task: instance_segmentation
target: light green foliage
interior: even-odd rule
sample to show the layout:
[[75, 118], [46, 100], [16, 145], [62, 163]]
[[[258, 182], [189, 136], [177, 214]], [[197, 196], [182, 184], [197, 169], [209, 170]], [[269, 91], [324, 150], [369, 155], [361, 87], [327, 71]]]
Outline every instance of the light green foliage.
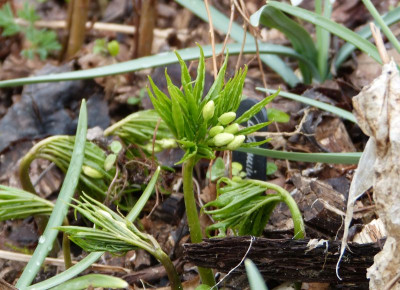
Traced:
[[56, 228], [68, 234], [69, 238], [75, 243], [81, 247], [86, 251], [90, 252], [97, 251], [105, 251], [113, 253], [122, 253], [139, 247], [147, 250], [153, 248], [153, 240], [149, 235], [140, 232], [132, 222], [110, 210], [110, 209], [94, 199], [83, 193], [81, 197], [82, 201], [74, 200], [78, 205], [71, 205], [81, 214], [96, 225], [95, 228], [71, 226], [63, 226]]
[[172, 139], [173, 137], [166, 123], [162, 120], [157, 112], [153, 110], [143, 110], [132, 114], [111, 126], [104, 131], [104, 135], [108, 136], [112, 135], [120, 137], [126, 145], [135, 144], [140, 147], [148, 153], [151, 153], [153, 145], [152, 142], [154, 132], [158, 122], [160, 122], [157, 131], [155, 145], [155, 152], [158, 152], [164, 149], [173, 148], [177, 146], [176, 142]]
[[51, 289], [52, 290], [60, 290], [71, 289], [78, 290], [90, 288], [97, 288], [99, 287], [116, 289], [114, 288], [126, 288], [130, 285], [127, 282], [120, 278], [112, 276], [100, 274], [89, 274], [71, 280], [61, 284]]
[[103, 38], [99, 39], [96, 39], [94, 43], [93, 49], [93, 53], [98, 54], [102, 54], [106, 55], [107, 53], [111, 56], [114, 57], [118, 55], [119, 51], [119, 45], [118, 41], [114, 40], [107, 42], [107, 40]]
[[25, 38], [28, 42], [28, 48], [22, 51], [22, 55], [31, 59], [37, 54], [43, 60], [47, 58], [49, 52], [59, 50], [61, 47], [57, 40], [57, 36], [55, 32], [43, 29], [36, 29], [34, 26], [34, 22], [38, 20], [39, 18], [33, 8], [29, 6], [28, 2], [25, 2], [22, 10], [18, 11], [18, 16], [28, 22], [28, 27], [22, 26], [15, 23], [13, 14], [9, 3], [4, 4], [0, 12], [0, 25], [3, 29], [3, 36], [11, 36], [21, 32], [24, 34]]
[[[85, 155], [82, 168], [84, 173], [80, 175], [79, 180], [78, 188], [86, 192], [99, 196], [104, 196], [108, 189], [108, 185], [114, 177], [115, 171], [115, 167], [105, 170], [104, 166], [106, 158], [105, 152], [99, 147], [92, 142], [86, 141], [85, 146]], [[29, 178], [28, 172], [31, 162], [35, 159], [46, 159], [54, 163], [64, 172], [66, 172], [71, 161], [75, 137], [71, 136], [52, 136], [40, 142], [33, 147], [23, 159], [21, 162], [20, 177], [25, 180]], [[30, 188], [24, 186], [27, 191]]]
[[[213, 182], [225, 176], [226, 169], [225, 166], [223, 159], [221, 157], [217, 157], [219, 158], [216, 158], [211, 168], [211, 169], [212, 170], [207, 172], [207, 178], [211, 179]], [[243, 167], [240, 163], [236, 162], [232, 162], [232, 173], [234, 180], [244, 178], [247, 174], [243, 171]]]
[[251, 290], [268, 290], [268, 289], [260, 273], [255, 265], [251, 260], [247, 259], [245, 261], [245, 266]]
[[277, 170], [278, 169], [276, 164], [272, 162], [267, 162], [266, 169], [266, 173], [267, 175], [271, 175], [275, 173]]
[[289, 122], [290, 118], [290, 116], [284, 112], [274, 108], [268, 108], [267, 112], [268, 118], [269, 120], [274, 121], [280, 123], [285, 123]]
[[36, 215], [50, 215], [53, 209], [54, 205], [50, 202], [31, 193], [26, 191], [15, 188], [0, 185], [0, 221], [11, 219], [20, 219]]
[[[215, 158], [213, 151], [218, 150], [236, 149], [244, 141], [243, 137], [269, 124], [264, 123], [248, 128], [239, 131], [237, 125], [229, 125], [234, 121], [238, 123], [245, 122], [257, 113], [269, 102], [273, 99], [275, 95], [268, 97], [251, 108], [236, 120], [236, 112], [242, 98], [242, 91], [247, 69], [241, 69], [235, 73], [234, 77], [225, 83], [224, 79], [227, 66], [227, 57], [215, 81], [208, 92], [204, 94], [205, 67], [203, 50], [200, 46], [200, 57], [196, 80], [192, 80], [187, 67], [180, 55], [176, 52], [181, 68], [181, 79], [183, 91], [173, 84], [166, 71], [166, 78], [168, 89], [169, 97], [157, 88], [150, 76], [149, 79], [151, 88], [148, 92], [155, 109], [161, 117], [186, 153], [179, 163], [184, 162], [192, 157], [211, 159]], [[261, 143], [253, 144], [249, 143], [245, 146], [259, 145]], [[229, 132], [223, 132], [226, 128]], [[235, 139], [238, 135], [244, 135], [239, 137]]]
[[[234, 181], [224, 177], [219, 180], [217, 184], [217, 199], [208, 203], [204, 207], [204, 212], [211, 215], [213, 219], [218, 222], [206, 228], [208, 236], [212, 230], [219, 230], [219, 236], [225, 236], [228, 229], [232, 229], [237, 235], [249, 235], [260, 236], [271, 214], [275, 207], [279, 202], [283, 202], [287, 204], [291, 212], [295, 227], [295, 237], [298, 238], [304, 237], [304, 226], [301, 214], [296, 204], [289, 194], [282, 188], [270, 183], [253, 180], [236, 180]], [[265, 194], [265, 190], [272, 190], [276, 192], [272, 194]], [[207, 208], [217, 208], [208, 210]]]
[[119, 45], [118, 41], [114, 40], [110, 41], [107, 45], [107, 49], [111, 56], [114, 57], [118, 55], [119, 51]]

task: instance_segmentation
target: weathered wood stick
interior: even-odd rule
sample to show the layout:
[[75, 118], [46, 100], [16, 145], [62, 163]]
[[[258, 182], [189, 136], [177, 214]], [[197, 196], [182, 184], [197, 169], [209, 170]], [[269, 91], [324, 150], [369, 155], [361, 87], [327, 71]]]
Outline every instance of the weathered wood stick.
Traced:
[[[306, 239], [302, 240], [254, 238], [247, 257], [255, 263], [265, 279], [273, 279], [283, 281], [319, 282], [342, 283], [367, 283], [366, 269], [373, 264], [373, 258], [380, 250], [383, 244], [351, 244], [342, 261], [340, 269], [341, 281], [336, 277], [335, 269], [339, 253], [340, 241], [314, 240]], [[239, 264], [248, 250], [251, 238], [247, 237], [234, 237], [207, 239], [197, 244], [184, 244], [185, 258], [188, 262], [192, 262], [197, 266], [213, 268], [226, 273]], [[245, 273], [244, 265], [242, 265], [233, 271], [233, 273]]]

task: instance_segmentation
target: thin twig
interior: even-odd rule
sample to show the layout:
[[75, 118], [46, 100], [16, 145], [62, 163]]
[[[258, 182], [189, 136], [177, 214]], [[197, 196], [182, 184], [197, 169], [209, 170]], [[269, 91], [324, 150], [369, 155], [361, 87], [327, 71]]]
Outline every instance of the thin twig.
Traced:
[[384, 43], [382, 39], [382, 36], [379, 29], [377, 28], [373, 22], [370, 23], [370, 28], [375, 42], [379, 53], [382, 60], [384, 64], [388, 64], [390, 61], [390, 59], [386, 49], [384, 45]]
[[[229, 38], [231, 30], [234, 17], [235, 11], [235, 6], [233, 0], [231, 0], [231, 11], [229, 24], [227, 33], [226, 34], [224, 41], [223, 46], [219, 55], [223, 55], [224, 52], [227, 44], [227, 42]], [[223, 58], [221, 58], [220, 66], [222, 66], [223, 60]]]
[[208, 17], [210, 29], [209, 29], [211, 40], [212, 51], [213, 57], [213, 65], [214, 79], [218, 78], [217, 77], [218, 72], [216, 59], [215, 46], [215, 38], [213, 25], [212, 18], [208, 3], [208, 0], [206, 0], [204, 1]]

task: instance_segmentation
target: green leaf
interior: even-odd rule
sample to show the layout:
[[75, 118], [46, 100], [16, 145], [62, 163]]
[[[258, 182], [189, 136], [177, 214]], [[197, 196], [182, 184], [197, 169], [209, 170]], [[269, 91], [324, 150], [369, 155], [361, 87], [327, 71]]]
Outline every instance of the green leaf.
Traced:
[[267, 162], [266, 171], [266, 175], [270, 175], [274, 174], [277, 170], [278, 169], [276, 164], [272, 162]]
[[[92, 69], [70, 72], [22, 78], [12, 80], [0, 81], [0, 87], [16, 86], [26, 84], [46, 82], [54, 82], [70, 80], [75, 80], [88, 79], [118, 74], [122, 74], [149, 68], [164, 66], [177, 62], [176, 56], [173, 52], [163, 53], [165, 52], [156, 55], [144, 57], [137, 59]], [[259, 51], [261, 55], [268, 54], [277, 54], [292, 57], [306, 63], [310, 67], [314, 66], [307, 59], [290, 48], [279, 45], [267, 44], [259, 43]], [[229, 50], [230, 55], [235, 55], [243, 51], [244, 54], [255, 54], [257, 49], [254, 43], [246, 43], [242, 51], [242, 46], [239, 42], [235, 44], [228, 44], [225, 51]], [[199, 58], [199, 49], [195, 47], [178, 50], [183, 60], [187, 61], [191, 60], [195, 60]], [[212, 57], [212, 50], [211, 46], [203, 46], [205, 57]], [[222, 50], [222, 44], [218, 44], [215, 49]]]
[[[302, 54], [313, 63], [317, 65], [317, 51], [310, 35], [304, 28], [288, 17], [276, 8], [266, 5], [251, 16], [250, 21], [252, 25], [258, 27], [260, 23], [268, 27], [277, 29], [287, 36], [293, 47], [298, 53]], [[312, 80], [312, 73], [307, 66], [300, 64], [299, 66], [303, 76], [304, 82], [309, 84]], [[320, 75], [316, 75], [315, 78], [320, 79]]]
[[196, 104], [199, 105], [202, 99], [203, 95], [204, 88], [205, 82], [205, 66], [204, 53], [203, 49], [199, 44], [198, 46], [200, 51], [200, 55], [199, 64], [197, 70], [197, 75], [193, 91], [193, 95], [196, 101]]
[[251, 260], [247, 259], [245, 261], [245, 266], [247, 275], [249, 280], [250, 288], [252, 290], [268, 290], [268, 289], [260, 273], [255, 265]]
[[243, 143], [240, 148], [234, 151], [240, 151], [241, 148], [246, 148], [257, 147], [271, 141], [272, 138], [268, 138], [268, 139], [256, 142]]
[[279, 94], [280, 90], [278, 90], [273, 94], [267, 97], [263, 100], [254, 105], [240, 116], [235, 122], [240, 124], [246, 122], [256, 114], [270, 102]]
[[118, 141], [114, 141], [110, 144], [110, 148], [113, 153], [118, 154], [122, 149], [122, 144]]
[[23, 19], [26, 20], [31, 23], [31, 25], [36, 21], [40, 19], [38, 15], [36, 13], [34, 8], [27, 3], [29, 2], [25, 2], [22, 9], [17, 12], [18, 16]]
[[78, 290], [82, 289], [102, 287], [105, 288], [126, 288], [130, 285], [127, 282], [120, 278], [107, 275], [99, 274], [89, 274], [71, 280], [63, 283], [56, 287], [50, 289], [53, 290], [58, 290], [73, 289]]
[[43, 243], [39, 243], [32, 257], [18, 281], [16, 286], [19, 288], [25, 288], [30, 284], [40, 269], [41, 266], [48, 253], [51, 249], [58, 233], [54, 228], [61, 225], [67, 213], [68, 205], [77, 186], [84, 158], [85, 144], [87, 129], [87, 113], [85, 100], [82, 100], [74, 148], [70, 165], [68, 170], [53, 211], [48, 222], [45, 230], [42, 236]]
[[4, 4], [0, 10], [0, 25], [3, 29], [2, 35], [5, 36], [11, 36], [16, 34], [20, 31], [20, 27], [14, 21], [14, 16], [9, 2], [8, 2]]
[[246, 127], [236, 133], [236, 135], [247, 135], [258, 131], [266, 126], [268, 126], [273, 121], [270, 121], [261, 123], [248, 127]]
[[298, 7], [294, 7], [290, 5], [283, 3], [275, 1], [268, 1], [268, 4], [260, 9], [263, 9], [267, 6], [271, 6], [291, 15], [305, 20], [316, 25], [320, 26], [335, 35], [351, 43], [370, 56], [379, 63], [382, 63], [378, 52], [376, 48], [373, 44], [366, 40], [356, 33], [337, 23], [322, 16], [318, 15], [314, 13]]
[[291, 93], [286, 92], [267, 89], [266, 89], [258, 87], [256, 89], [263, 92], [272, 93], [276, 94], [277, 93], [281, 96], [287, 98], [310, 105], [328, 112], [330, 112], [340, 117], [348, 120], [356, 124], [356, 120], [353, 114], [350, 112], [334, 106], [329, 104], [324, 103], [320, 101], [315, 100], [302, 96]]
[[259, 148], [246, 148], [242, 147], [237, 149], [236, 151], [249, 153], [257, 155], [269, 157], [279, 159], [285, 159], [293, 161], [308, 162], [315, 162], [337, 164], [357, 164], [361, 156], [361, 152], [347, 153], [309, 153], [289, 152]]
[[[336, 55], [334, 64], [337, 70], [340, 66], [349, 56], [356, 48], [353, 44], [349, 43], [346, 43], [346, 44], [342, 46]], [[400, 20], [400, 6], [387, 13], [382, 17], [384, 22], [388, 25], [392, 25]], [[366, 25], [356, 33], [361, 37], [365, 39], [369, 39], [372, 35], [369, 25]], [[376, 22], [374, 24], [378, 25]]]
[[290, 116], [286, 113], [280, 110], [273, 108], [268, 108], [267, 113], [268, 119], [279, 123], [286, 123], [290, 121]]
[[211, 169], [211, 173], [209, 170], [208, 173], [210, 172], [211, 174], [212, 175], [207, 177], [211, 179], [211, 181], [214, 181], [224, 176], [225, 172], [225, 165], [222, 158], [220, 157], [218, 157], [214, 162]]

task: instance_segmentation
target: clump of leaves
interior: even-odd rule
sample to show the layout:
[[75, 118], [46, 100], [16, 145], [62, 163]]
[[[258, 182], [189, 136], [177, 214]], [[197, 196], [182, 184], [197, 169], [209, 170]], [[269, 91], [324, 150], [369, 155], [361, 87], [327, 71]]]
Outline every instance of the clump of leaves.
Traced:
[[[225, 236], [228, 229], [232, 230], [239, 235], [247, 235], [260, 236], [268, 221], [272, 212], [278, 203], [282, 202], [286, 203], [291, 212], [294, 225], [294, 237], [297, 239], [304, 238], [305, 233], [303, 220], [296, 203], [288, 192], [279, 186], [271, 183], [255, 180], [233, 180], [226, 178], [221, 178], [217, 184], [217, 199], [206, 204], [203, 208], [217, 208], [213, 209], [205, 210], [205, 213], [210, 214], [217, 223], [207, 227], [206, 231], [209, 236], [212, 230], [219, 230], [219, 236]], [[273, 190], [273, 193], [264, 194], [268, 190]]]
[[[192, 182], [194, 165], [202, 158], [215, 159], [214, 151], [227, 150], [234, 150], [240, 147], [255, 146], [269, 141], [267, 140], [251, 143], [244, 143], [246, 135], [254, 132], [269, 124], [269, 121], [246, 128], [241, 128], [239, 124], [246, 122], [257, 113], [277, 95], [271, 95], [255, 105], [237, 119], [236, 113], [242, 98], [242, 93], [247, 67], [236, 72], [234, 76], [225, 83], [225, 75], [227, 67], [227, 57], [215, 80], [209, 91], [204, 94], [205, 72], [204, 52], [200, 46], [200, 57], [196, 80], [192, 80], [187, 67], [180, 55], [176, 52], [181, 68], [181, 80], [183, 91], [173, 84], [167, 72], [165, 74], [169, 97], [158, 88], [149, 76], [150, 85], [152, 90], [147, 90], [156, 111], [162, 118], [185, 153], [183, 157], [178, 163], [183, 163], [183, 183], [184, 199], [192, 243], [202, 242], [202, 234], [195, 201]], [[199, 273], [203, 284], [211, 286], [216, 284], [211, 270], [199, 267]]]
[[93, 53], [98, 54], [108, 54], [113, 57], [115, 57], [118, 55], [119, 51], [119, 42], [115, 40], [109, 41], [109, 43], [106, 39], [102, 38], [100, 39], [96, 39], [93, 48]]
[[111, 126], [104, 131], [104, 135], [108, 136], [112, 135], [120, 137], [126, 145], [135, 144], [139, 146], [148, 153], [151, 153], [153, 149], [153, 144], [152, 140], [157, 123], [159, 122], [156, 134], [156, 138], [154, 146], [154, 150], [156, 153], [169, 148], [173, 148], [177, 146], [172, 134], [165, 122], [161, 120], [159, 114], [153, 110], [144, 110], [132, 114]]
[[61, 46], [57, 40], [57, 36], [55, 32], [44, 29], [36, 29], [34, 25], [35, 21], [39, 20], [39, 16], [36, 14], [34, 9], [25, 1], [23, 8], [17, 12], [19, 17], [27, 22], [26, 25], [21, 25], [15, 22], [14, 16], [10, 4], [6, 3], [0, 10], [0, 27], [3, 28], [2, 36], [11, 36], [21, 32], [28, 42], [28, 48], [22, 51], [22, 56], [32, 59], [37, 54], [43, 60], [47, 58], [49, 52], [60, 50]]
[[20, 219], [35, 215], [50, 215], [54, 207], [53, 203], [26, 191], [6, 186], [0, 185], [0, 221], [11, 219]]
[[166, 269], [173, 289], [182, 289], [179, 277], [169, 257], [164, 253], [156, 240], [150, 235], [140, 232], [134, 224], [128, 219], [114, 212], [96, 200], [83, 193], [81, 197], [81, 201], [74, 199], [77, 205], [70, 205], [95, 225], [94, 228], [71, 226], [61, 226], [56, 228], [66, 233], [72, 241], [81, 247], [86, 251], [90, 252], [105, 251], [113, 253], [124, 253], [128, 251], [140, 248], [146, 250], [163, 264]]
[[[20, 175], [21, 183], [24, 189], [31, 192], [35, 192], [29, 177], [29, 166], [34, 159], [45, 159], [53, 162], [65, 173], [67, 170], [71, 160], [75, 138], [74, 136], [54, 136], [43, 140], [30, 149], [30, 150], [21, 161], [20, 168]], [[104, 196], [108, 189], [108, 187], [115, 174], [115, 167], [112, 163], [107, 170], [105, 169], [106, 161], [106, 153], [98, 146], [92, 142], [86, 141], [85, 148], [85, 155], [78, 187], [83, 190], [97, 196]]]

